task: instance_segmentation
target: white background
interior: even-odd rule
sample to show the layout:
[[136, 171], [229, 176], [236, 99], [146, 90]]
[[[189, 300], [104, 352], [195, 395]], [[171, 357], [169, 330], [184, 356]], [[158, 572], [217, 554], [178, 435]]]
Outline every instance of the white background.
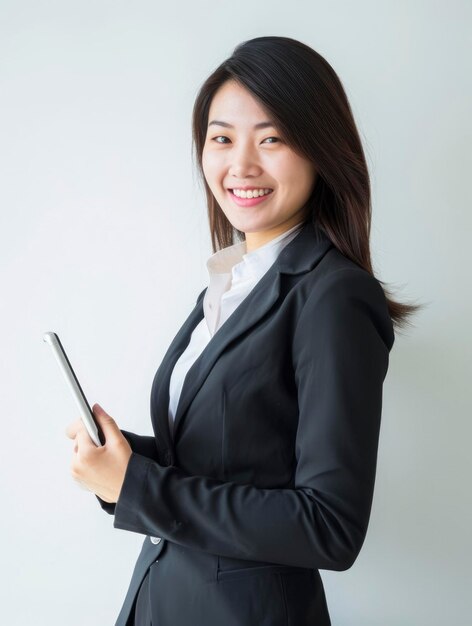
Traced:
[[373, 199], [372, 253], [376, 275], [396, 289], [397, 298], [428, 303], [406, 335], [397, 335], [384, 388], [384, 405], [374, 503], [366, 541], [354, 566], [346, 572], [321, 571], [334, 626], [466, 626], [471, 613], [469, 560], [471, 555], [470, 373], [471, 89], [470, 45], [471, 5], [467, 2], [382, 1], [331, 2], [305, 1], [174, 2], [171, 7], [157, 2], [3, 0], [0, 6], [0, 200], [1, 444], [0, 587], [3, 625], [111, 626], [118, 615], [144, 535], [113, 529], [113, 518], [101, 510], [94, 496], [74, 483], [69, 473], [73, 445], [63, 430], [78, 414], [42, 333], [58, 332], [90, 402], [99, 402], [123, 429], [151, 435], [149, 401], [152, 378], [168, 346], [207, 283], [206, 259], [212, 253], [204, 197], [191, 158], [191, 108], [202, 81], [244, 40], [263, 35], [290, 36], [311, 45], [331, 63], [345, 86], [364, 144], [372, 177]]

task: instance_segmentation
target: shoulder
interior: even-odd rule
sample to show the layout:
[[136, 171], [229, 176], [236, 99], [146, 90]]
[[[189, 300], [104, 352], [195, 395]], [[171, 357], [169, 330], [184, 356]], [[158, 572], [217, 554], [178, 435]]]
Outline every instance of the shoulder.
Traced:
[[375, 329], [389, 350], [394, 342], [394, 333], [385, 293], [377, 278], [346, 257], [335, 248], [331, 248], [316, 267], [305, 278], [305, 287], [306, 299], [300, 312], [297, 328], [304, 333], [312, 326], [322, 333], [336, 332], [342, 335], [357, 327], [365, 329], [370, 326]]

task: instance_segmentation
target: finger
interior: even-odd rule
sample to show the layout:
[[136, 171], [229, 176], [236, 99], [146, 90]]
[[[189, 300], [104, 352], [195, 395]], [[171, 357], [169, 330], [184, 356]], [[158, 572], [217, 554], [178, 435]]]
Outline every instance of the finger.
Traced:
[[81, 456], [85, 457], [94, 451], [96, 451], [97, 447], [90, 437], [85, 427], [82, 429], [78, 430], [75, 440], [76, 440], [76, 445]]
[[84, 428], [83, 421], [79, 418], [72, 423], [68, 425], [65, 431], [66, 436], [71, 439], [75, 439], [76, 435], [79, 430]]
[[102, 430], [105, 437], [106, 442], [119, 441], [123, 437], [122, 433], [113, 417], [112, 417], [107, 413], [104, 410], [98, 403], [95, 403], [92, 408], [95, 419]]

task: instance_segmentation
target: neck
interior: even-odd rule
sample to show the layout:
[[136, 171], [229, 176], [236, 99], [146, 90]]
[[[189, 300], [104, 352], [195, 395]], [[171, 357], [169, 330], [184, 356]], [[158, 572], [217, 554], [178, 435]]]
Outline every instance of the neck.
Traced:
[[301, 222], [300, 217], [280, 225], [275, 228], [265, 231], [245, 233], [246, 251], [248, 253], [253, 251], [262, 246], [291, 229], [297, 224]]

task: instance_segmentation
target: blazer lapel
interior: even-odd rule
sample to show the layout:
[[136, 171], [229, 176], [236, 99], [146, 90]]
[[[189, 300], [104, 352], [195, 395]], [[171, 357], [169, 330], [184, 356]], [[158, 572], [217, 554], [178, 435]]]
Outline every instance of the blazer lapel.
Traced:
[[200, 295], [194, 308], [178, 332], [168, 349], [154, 377], [151, 392], [151, 418], [153, 425], [158, 449], [164, 454], [164, 459], [167, 452], [172, 446], [172, 439], [169, 427], [168, 417], [169, 397], [169, 390], [170, 378], [176, 362], [187, 346], [190, 340], [193, 330], [203, 318], [203, 296], [206, 291], [206, 287]]
[[188, 371], [181, 392], [176, 412], [172, 438], [170, 433], [168, 421], [169, 387], [170, 378], [174, 365], [189, 343], [193, 330], [203, 318], [203, 298], [206, 288], [200, 295], [196, 305], [170, 346], [158, 371], [154, 381], [151, 402], [157, 395], [157, 401], [152, 412], [156, 419], [156, 433], [162, 440], [162, 446], [172, 450], [172, 440], [176, 440], [184, 418], [193, 399], [200, 389], [214, 364], [226, 347], [257, 323], [271, 308], [279, 298], [281, 286], [281, 274], [295, 274], [310, 271], [333, 244], [321, 230], [310, 222], [306, 222], [296, 237], [285, 246], [274, 263], [232, 314], [217, 331]]

